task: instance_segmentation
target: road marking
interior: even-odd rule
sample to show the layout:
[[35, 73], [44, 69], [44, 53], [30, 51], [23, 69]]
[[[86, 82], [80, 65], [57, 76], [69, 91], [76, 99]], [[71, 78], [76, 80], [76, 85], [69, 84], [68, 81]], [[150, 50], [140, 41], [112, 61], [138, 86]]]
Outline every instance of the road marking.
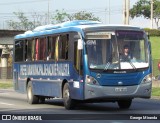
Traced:
[[1, 102], [0, 103], [0, 104], [5, 105], [11, 106], [15, 104], [13, 104]]

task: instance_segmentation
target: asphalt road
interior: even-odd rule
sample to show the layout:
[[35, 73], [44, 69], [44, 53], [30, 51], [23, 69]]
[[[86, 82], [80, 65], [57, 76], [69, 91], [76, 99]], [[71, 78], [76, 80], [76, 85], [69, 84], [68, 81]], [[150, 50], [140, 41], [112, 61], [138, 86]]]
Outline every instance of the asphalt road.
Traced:
[[[10, 90], [1, 89], [0, 92], [0, 114], [3, 115], [5, 114], [10, 115], [20, 116], [31, 115], [40, 116], [43, 121], [46, 120], [50, 122], [53, 120], [57, 122], [61, 121], [66, 123], [65, 120], [67, 120], [67, 122], [73, 122], [77, 119], [76, 123], [81, 122], [81, 120], [87, 120], [87, 123], [90, 123], [91, 121], [102, 122], [108, 120], [109, 123], [121, 123], [126, 122], [123, 120], [126, 120], [132, 122], [141, 122], [150, 123], [151, 120], [153, 120], [152, 122], [156, 122], [158, 123], [160, 120], [154, 120], [154, 118], [160, 118], [160, 99], [134, 99], [132, 105], [129, 110], [125, 110], [119, 109], [117, 103], [97, 103], [79, 104], [76, 108], [75, 110], [66, 110], [63, 105], [63, 103], [61, 99], [56, 99], [48, 100], [43, 104], [36, 104], [32, 105], [28, 104], [26, 98], [26, 94], [22, 94], [18, 93], [13, 90], [9, 89]], [[147, 119], [143, 119], [147, 117], [152, 119]]]

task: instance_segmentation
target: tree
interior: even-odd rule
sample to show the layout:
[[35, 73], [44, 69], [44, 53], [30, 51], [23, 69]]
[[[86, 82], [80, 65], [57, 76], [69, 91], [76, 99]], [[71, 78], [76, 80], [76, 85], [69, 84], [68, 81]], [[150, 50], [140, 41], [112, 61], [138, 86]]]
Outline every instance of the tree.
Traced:
[[154, 11], [153, 15], [155, 22], [157, 26], [157, 29], [159, 27], [160, 13], [160, 1], [155, 1], [154, 5], [156, 9]]
[[29, 21], [27, 17], [25, 16], [23, 12], [15, 12], [12, 14], [15, 14], [17, 16], [18, 20], [18, 21], [11, 20], [7, 21], [8, 26], [13, 29], [20, 30], [27, 30], [31, 28], [32, 28], [33, 24], [33, 23]]
[[[150, 19], [150, 12], [151, 14], [150, 5], [150, 0], [140, 0], [136, 3], [134, 3], [136, 4], [132, 6], [134, 7], [130, 9], [130, 16], [133, 20], [134, 17], [140, 17], [142, 16], [147, 19]], [[156, 0], [154, 0], [153, 11], [153, 17], [157, 26], [157, 29], [159, 25], [158, 25], [160, 18], [160, 1]]]
[[35, 27], [48, 24], [48, 14], [47, 13], [41, 14], [39, 14], [35, 12], [33, 13], [31, 14], [33, 15], [31, 15], [33, 19], [32, 19], [31, 23], [32, 22], [34, 26], [35, 29]]
[[88, 20], [99, 21], [101, 20], [97, 17], [96, 17], [91, 13], [85, 11], [82, 11], [75, 13], [70, 16], [72, 16], [72, 20]]
[[27, 18], [25, 14], [22, 12], [15, 12], [13, 13], [17, 18], [17, 20], [9, 20], [7, 21], [7, 25], [8, 25], [10, 29], [21, 30], [31, 30], [38, 26], [44, 25], [47, 24], [47, 21], [46, 17], [47, 19], [47, 14], [43, 15], [38, 14], [36, 13], [32, 13], [32, 19]]
[[99, 21], [101, 20], [97, 17], [96, 17], [91, 13], [85, 11], [81, 11], [76, 13], [70, 14], [66, 13], [63, 9], [62, 11], [56, 10], [56, 13], [54, 17], [53, 18], [52, 22], [55, 23], [59, 23], [67, 21], [78, 20], [88, 20]]
[[[44, 15], [40, 14], [42, 15], [35, 13], [37, 12], [31, 14], [32, 19], [28, 17], [27, 19], [27, 16], [22, 12], [15, 12], [12, 14], [16, 15], [17, 19], [18, 20], [11, 20], [7, 21], [7, 23], [10, 29], [21, 30], [32, 30], [36, 27], [39, 26], [48, 24], [47, 23], [47, 14], [42, 14]], [[53, 16], [52, 14], [51, 22], [54, 24], [61, 23], [66, 21], [79, 20], [91, 20], [97, 21], [101, 20], [97, 17], [96, 17], [91, 13], [85, 11], [81, 11], [73, 14], [70, 14], [66, 13], [64, 9], [63, 10], [59, 11], [61, 10], [56, 10], [56, 11]]]
[[65, 12], [63, 8], [63, 10], [59, 11], [61, 10], [56, 10], [55, 16], [52, 18], [52, 23], [57, 24], [55, 23], [60, 23], [71, 20], [69, 18], [70, 15]]

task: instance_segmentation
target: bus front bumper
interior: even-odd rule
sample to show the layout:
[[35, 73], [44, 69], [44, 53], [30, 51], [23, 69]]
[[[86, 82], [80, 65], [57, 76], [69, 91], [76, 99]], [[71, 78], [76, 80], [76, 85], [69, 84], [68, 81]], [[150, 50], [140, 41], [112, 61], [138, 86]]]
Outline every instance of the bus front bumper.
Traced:
[[117, 100], [121, 99], [125, 99], [142, 98], [150, 98], [151, 96], [152, 81], [148, 83], [138, 85], [128, 86], [104, 86], [94, 85], [90, 85], [86, 84], [85, 89], [85, 100], [87, 100], [92, 99], [90, 100], [99, 99], [110, 100], [112, 99]]

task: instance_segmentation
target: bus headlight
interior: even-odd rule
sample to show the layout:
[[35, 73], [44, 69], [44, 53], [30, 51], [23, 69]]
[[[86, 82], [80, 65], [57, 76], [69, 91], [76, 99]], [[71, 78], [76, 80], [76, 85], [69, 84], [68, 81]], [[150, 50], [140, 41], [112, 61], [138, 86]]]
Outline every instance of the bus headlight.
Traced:
[[146, 75], [143, 79], [142, 83], [144, 84], [152, 81], [152, 74], [147, 74], [149, 75]]
[[92, 85], [99, 85], [99, 84], [96, 79], [88, 75], [86, 75], [86, 83]]

